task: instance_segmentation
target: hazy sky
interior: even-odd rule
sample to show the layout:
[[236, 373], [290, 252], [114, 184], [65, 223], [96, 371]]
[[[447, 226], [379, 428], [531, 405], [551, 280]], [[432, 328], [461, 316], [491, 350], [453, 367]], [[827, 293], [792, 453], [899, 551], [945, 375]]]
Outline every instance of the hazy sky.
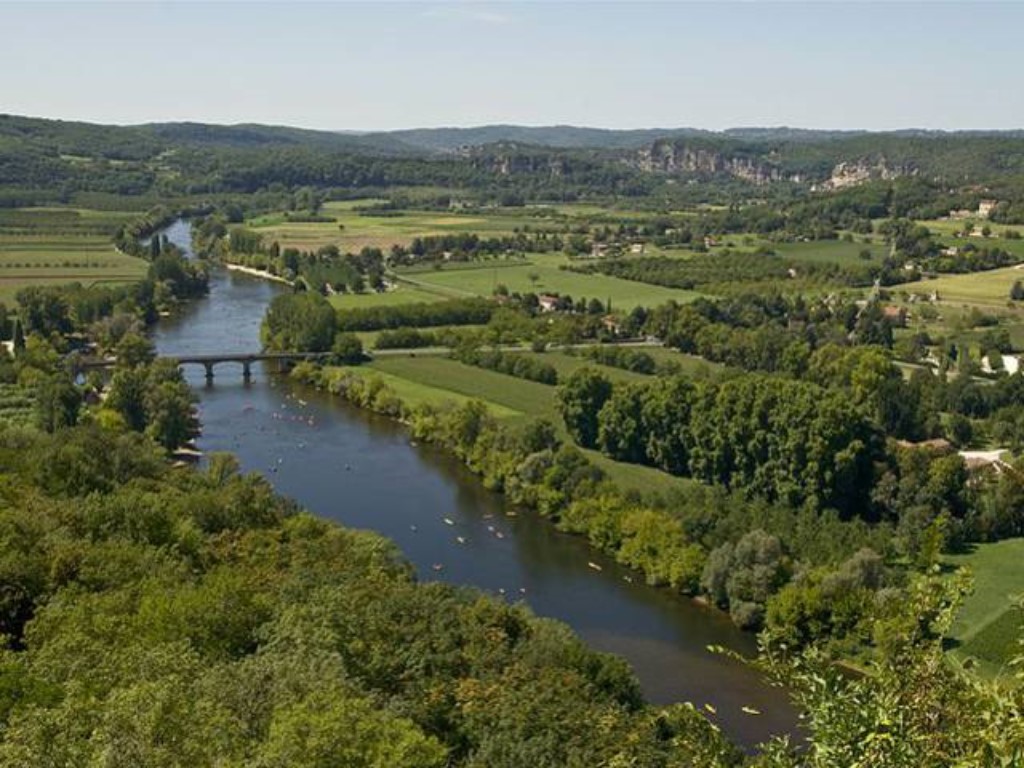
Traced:
[[788, 125], [821, 128], [1024, 128], [1024, 2], [902, 3], [547, 3], [306, 3], [200, 2], [15, 3], [0, 0], [0, 112], [117, 123], [175, 120], [271, 123], [330, 129], [377, 129], [500, 122], [635, 127]]

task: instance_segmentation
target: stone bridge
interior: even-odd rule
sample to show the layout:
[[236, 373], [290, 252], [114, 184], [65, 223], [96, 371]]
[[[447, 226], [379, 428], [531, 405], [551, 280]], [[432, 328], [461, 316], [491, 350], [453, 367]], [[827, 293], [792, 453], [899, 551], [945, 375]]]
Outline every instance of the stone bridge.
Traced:
[[[211, 382], [214, 378], [214, 366], [227, 363], [242, 365], [244, 381], [250, 381], [253, 362], [274, 361], [281, 363], [291, 363], [309, 360], [321, 360], [330, 357], [332, 353], [270, 352], [244, 352], [230, 353], [160, 356], [164, 359], [174, 360], [179, 365], [195, 364], [204, 366], [206, 381]], [[112, 368], [116, 365], [116, 357], [102, 358], [80, 359], [75, 363], [76, 371], [83, 371]]]

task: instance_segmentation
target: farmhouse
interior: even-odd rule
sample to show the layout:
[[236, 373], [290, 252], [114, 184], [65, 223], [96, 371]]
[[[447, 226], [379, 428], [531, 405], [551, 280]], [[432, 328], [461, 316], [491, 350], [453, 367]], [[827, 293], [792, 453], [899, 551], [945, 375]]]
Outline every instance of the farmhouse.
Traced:
[[997, 200], [990, 199], [980, 200], [977, 212], [977, 216], [984, 218], [990, 218], [991, 214], [998, 204]]
[[889, 321], [895, 327], [906, 327], [907, 313], [906, 308], [892, 305], [888, 305], [882, 308], [883, 317]]
[[538, 298], [538, 304], [542, 312], [552, 312], [557, 310], [559, 303], [559, 297], [551, 294], [541, 294]]

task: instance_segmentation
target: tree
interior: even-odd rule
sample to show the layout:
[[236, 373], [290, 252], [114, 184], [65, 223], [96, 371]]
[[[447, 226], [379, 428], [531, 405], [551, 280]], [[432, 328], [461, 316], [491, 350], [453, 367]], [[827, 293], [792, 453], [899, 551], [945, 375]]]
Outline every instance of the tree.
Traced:
[[132, 369], [147, 365], [155, 359], [155, 349], [151, 341], [145, 336], [140, 333], [128, 332], [121, 338], [115, 349], [115, 355], [118, 367]]
[[145, 429], [147, 421], [145, 398], [148, 385], [146, 371], [141, 368], [126, 368], [115, 369], [109, 384], [104, 406], [120, 414], [129, 428], [140, 433]]
[[1011, 288], [1010, 295], [1011, 300], [1018, 301], [1024, 300], [1024, 284], [1021, 280], [1016, 280]]
[[597, 443], [599, 428], [598, 414], [612, 393], [612, 384], [605, 376], [592, 368], [586, 367], [576, 370], [558, 390], [556, 398], [559, 411], [570, 434], [577, 443], [584, 447], [593, 448]]
[[362, 362], [365, 358], [362, 342], [356, 334], [346, 333], [341, 333], [336, 335], [332, 348], [333, 358], [337, 364], [346, 365], [354, 365]]
[[261, 330], [261, 337], [265, 348], [279, 351], [324, 352], [329, 350], [334, 341], [337, 321], [334, 309], [323, 296], [312, 292], [281, 294], [273, 299], [264, 318]]
[[15, 356], [16, 356], [25, 351], [26, 345], [25, 337], [22, 325], [20, 319], [15, 318], [12, 336], [12, 345]]
[[35, 421], [39, 428], [50, 433], [76, 425], [82, 395], [66, 376], [55, 374], [44, 379], [36, 386], [35, 397]]
[[199, 434], [199, 429], [194, 407], [196, 400], [194, 393], [185, 381], [162, 381], [148, 389], [144, 401], [147, 423], [145, 429], [146, 434], [168, 451], [172, 451], [180, 447]]

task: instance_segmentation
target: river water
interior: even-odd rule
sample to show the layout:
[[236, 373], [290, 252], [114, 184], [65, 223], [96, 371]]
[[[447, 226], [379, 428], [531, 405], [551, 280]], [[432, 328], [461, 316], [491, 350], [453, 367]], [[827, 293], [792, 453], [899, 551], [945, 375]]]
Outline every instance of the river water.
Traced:
[[[218, 364], [213, 385], [206, 384], [201, 366], [186, 366], [186, 375], [200, 396], [201, 451], [233, 451], [244, 470], [265, 473], [278, 491], [315, 513], [350, 527], [372, 529], [395, 541], [425, 581], [435, 579], [477, 587], [513, 601], [524, 600], [536, 614], [565, 621], [592, 647], [624, 656], [637, 674], [647, 699], [658, 704], [685, 701], [717, 710], [709, 716], [735, 741], [748, 748], [774, 734], [793, 733], [796, 718], [784, 692], [767, 686], [747, 665], [708, 651], [707, 645], [720, 645], [748, 654], [754, 650], [754, 638], [737, 630], [726, 616], [663, 590], [644, 586], [642, 578], [592, 550], [583, 539], [559, 533], [553, 526], [529, 513], [512, 509], [500, 495], [487, 491], [464, 467], [432, 447], [412, 444], [403, 426], [363, 411], [255, 366], [251, 383], [243, 382], [240, 364]], [[153, 337], [162, 356], [259, 350], [259, 328], [266, 306], [282, 286], [218, 268], [211, 274], [209, 298], [196, 301], [171, 318], [162, 319]], [[168, 237], [183, 248], [189, 248], [189, 225], [179, 221], [167, 230]], [[744, 705], [761, 711], [761, 716], [742, 712]]]

